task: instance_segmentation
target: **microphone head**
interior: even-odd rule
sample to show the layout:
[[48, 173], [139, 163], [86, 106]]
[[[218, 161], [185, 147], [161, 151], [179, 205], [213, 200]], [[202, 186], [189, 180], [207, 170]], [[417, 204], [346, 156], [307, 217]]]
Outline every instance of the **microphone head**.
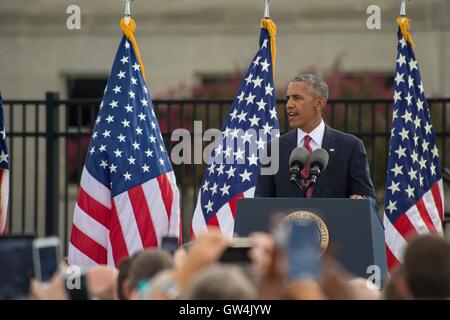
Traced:
[[312, 152], [311, 159], [310, 158], [311, 168], [312, 168], [317, 165], [322, 172], [327, 166], [329, 158], [329, 155], [327, 151], [321, 148], [318, 148]]
[[300, 170], [302, 170], [308, 161], [309, 157], [309, 153], [308, 150], [303, 147], [296, 147], [291, 153], [289, 160], [289, 164], [291, 168], [292, 167], [297, 164], [300, 168]]

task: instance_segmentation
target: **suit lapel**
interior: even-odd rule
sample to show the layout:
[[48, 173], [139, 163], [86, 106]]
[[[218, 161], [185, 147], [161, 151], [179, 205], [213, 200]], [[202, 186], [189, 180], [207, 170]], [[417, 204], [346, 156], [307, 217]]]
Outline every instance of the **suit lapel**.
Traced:
[[[335, 157], [335, 153], [337, 152], [336, 147], [337, 143], [336, 142], [336, 136], [333, 129], [332, 129], [327, 126], [325, 126], [324, 136], [323, 139], [322, 144], [322, 148], [326, 150], [327, 151], [329, 155], [329, 159], [326, 170], [330, 170], [332, 168], [334, 159]], [[323, 188], [323, 184], [321, 183], [321, 179], [319, 178], [317, 183], [314, 188], [313, 195], [315, 197], [320, 197]]]

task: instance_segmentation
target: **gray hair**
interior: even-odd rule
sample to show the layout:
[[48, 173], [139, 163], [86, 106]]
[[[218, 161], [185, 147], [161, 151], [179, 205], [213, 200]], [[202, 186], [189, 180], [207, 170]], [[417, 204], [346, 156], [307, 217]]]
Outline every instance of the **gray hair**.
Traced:
[[213, 265], [204, 270], [191, 281], [186, 293], [186, 298], [189, 300], [253, 300], [257, 298], [257, 291], [255, 286], [241, 268], [233, 265], [217, 264], [219, 265]]
[[324, 80], [319, 76], [315, 74], [301, 74], [293, 79], [291, 82], [305, 82], [309, 84], [314, 90], [318, 96], [328, 100], [329, 94], [329, 90], [328, 86]]

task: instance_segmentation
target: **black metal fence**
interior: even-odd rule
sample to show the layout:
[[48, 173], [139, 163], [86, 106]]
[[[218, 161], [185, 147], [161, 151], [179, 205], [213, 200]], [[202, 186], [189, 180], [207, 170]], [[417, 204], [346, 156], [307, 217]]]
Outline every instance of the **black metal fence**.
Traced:
[[[58, 235], [67, 243], [80, 178], [93, 124], [94, 124], [100, 100], [60, 100], [57, 93], [46, 93], [46, 100], [5, 100], [4, 105], [7, 133], [7, 141], [10, 152], [10, 200], [8, 229], [14, 233], [32, 233], [40, 235]], [[367, 151], [373, 180], [377, 191], [379, 203], [381, 208], [384, 198], [386, 166], [392, 118], [392, 100], [369, 100], [359, 99], [357, 100], [330, 100], [324, 115], [325, 121], [332, 127], [355, 135], [363, 140]], [[229, 111], [231, 100], [159, 100], [154, 103], [163, 136], [169, 152], [177, 142], [171, 140], [171, 132], [177, 128], [185, 128], [192, 132], [194, 120], [202, 121], [203, 130], [210, 128], [220, 128]], [[188, 239], [191, 217], [204, 167], [200, 164], [181, 164], [174, 167], [181, 194], [184, 238]], [[430, 108], [443, 168], [450, 167], [450, 98], [445, 99], [430, 99], [428, 103]], [[289, 128], [284, 108], [284, 100], [277, 102], [281, 131], [286, 132]], [[448, 222], [449, 216], [447, 212], [446, 217]]]

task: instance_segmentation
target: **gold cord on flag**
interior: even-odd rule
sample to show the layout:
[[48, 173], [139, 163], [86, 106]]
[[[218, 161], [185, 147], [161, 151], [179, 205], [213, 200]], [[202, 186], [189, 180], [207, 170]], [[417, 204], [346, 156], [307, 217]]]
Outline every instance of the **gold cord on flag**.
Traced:
[[136, 25], [134, 21], [130, 16], [128, 25], [124, 18], [121, 19], [120, 24], [122, 30], [125, 36], [129, 39], [132, 44], [139, 62], [141, 71], [144, 78], [145, 80], [145, 73], [144, 66], [143, 64], [140, 56], [138, 47], [134, 36], [134, 32], [136, 28]]
[[276, 53], [276, 26], [274, 22], [269, 18], [263, 18], [261, 21], [261, 28], [264, 28], [268, 30], [270, 38], [271, 52], [273, 71], [273, 76], [275, 73]]
[[406, 41], [408, 41], [414, 48], [415, 46], [415, 45], [412, 37], [410, 33], [409, 34], [410, 24], [410, 20], [406, 17], [398, 17], [396, 20], [396, 22], [399, 26], [402, 34]]

